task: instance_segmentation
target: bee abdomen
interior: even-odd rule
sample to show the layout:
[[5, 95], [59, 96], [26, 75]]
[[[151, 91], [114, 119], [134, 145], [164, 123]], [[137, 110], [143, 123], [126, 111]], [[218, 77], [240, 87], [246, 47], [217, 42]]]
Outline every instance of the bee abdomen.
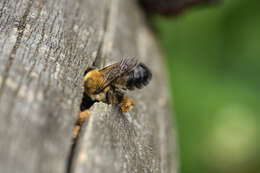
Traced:
[[147, 85], [150, 81], [152, 77], [152, 74], [150, 70], [144, 64], [140, 63], [133, 71], [132, 70], [128, 76], [127, 83], [126, 85], [127, 89], [132, 90], [136, 88], [142, 88], [142, 87]]

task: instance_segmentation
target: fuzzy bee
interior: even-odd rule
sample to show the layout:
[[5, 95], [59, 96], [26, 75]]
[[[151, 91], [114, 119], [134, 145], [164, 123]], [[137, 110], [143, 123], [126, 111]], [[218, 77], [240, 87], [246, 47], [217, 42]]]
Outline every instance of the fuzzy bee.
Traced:
[[78, 117], [74, 131], [74, 139], [78, 136], [79, 130], [81, 125], [89, 114], [88, 110], [93, 103], [100, 101], [104, 102], [108, 104], [113, 104], [120, 105], [120, 109], [123, 114], [127, 112], [132, 105], [135, 105], [135, 102], [124, 94], [124, 90], [133, 90], [137, 88], [140, 89], [148, 84], [152, 78], [152, 74], [150, 70], [143, 63], [139, 63], [135, 58], [126, 58], [117, 63], [108, 66], [102, 69], [98, 69], [93, 67], [88, 68], [85, 73], [83, 84], [84, 84], [84, 91], [83, 98], [81, 106], [81, 111]]
[[100, 69], [91, 68], [86, 71], [84, 79], [84, 92], [86, 97], [94, 102], [101, 101], [110, 104], [119, 104], [123, 114], [127, 112], [131, 106], [135, 104], [133, 100], [124, 95], [124, 90], [133, 90], [136, 88], [140, 89], [144, 86], [148, 84], [151, 79], [152, 75], [151, 71], [143, 63], [139, 63], [135, 58], [126, 58], [117, 63], [108, 66], [104, 68], [99, 70]]

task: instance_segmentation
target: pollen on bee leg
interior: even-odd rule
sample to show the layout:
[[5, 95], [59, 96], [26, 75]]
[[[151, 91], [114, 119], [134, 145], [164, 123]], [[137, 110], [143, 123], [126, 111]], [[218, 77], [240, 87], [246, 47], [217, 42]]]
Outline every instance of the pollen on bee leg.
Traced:
[[134, 100], [131, 99], [126, 96], [124, 96], [121, 107], [120, 108], [122, 113], [124, 114], [128, 112], [131, 106], [136, 104]]
[[88, 117], [90, 113], [89, 110], [83, 110], [85, 111], [81, 111], [78, 116], [77, 121], [77, 123], [75, 123], [81, 125], [84, 121], [86, 117]]
[[83, 111], [78, 114], [78, 116], [77, 121], [75, 126], [74, 129], [73, 135], [73, 139], [76, 139], [78, 135], [82, 124], [85, 120], [90, 114], [89, 110], [85, 110]]
[[80, 129], [80, 125], [76, 125], [74, 128], [73, 137], [73, 139], [76, 139], [79, 133]]

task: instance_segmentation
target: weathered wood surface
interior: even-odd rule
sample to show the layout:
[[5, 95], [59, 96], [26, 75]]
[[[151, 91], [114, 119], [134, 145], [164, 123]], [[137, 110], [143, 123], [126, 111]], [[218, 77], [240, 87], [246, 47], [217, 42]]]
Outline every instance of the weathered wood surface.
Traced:
[[[107, 0], [79, 0], [75, 1], [65, 0], [1, 0], [0, 5], [0, 171], [13, 173], [20, 172], [32, 173], [39, 172], [57, 173], [64, 172], [148, 172], [176, 172], [177, 163], [174, 148], [176, 142], [172, 133], [167, 93], [163, 71], [161, 64], [161, 57], [152, 35], [147, 28], [141, 13], [135, 1]], [[153, 76], [151, 83], [147, 88], [127, 94], [136, 100], [137, 104], [125, 117], [118, 112], [118, 108], [99, 103], [95, 104], [91, 109], [91, 116], [85, 124], [75, 150], [71, 155], [71, 143], [74, 125], [79, 108], [83, 91], [82, 84], [84, 70], [95, 62], [96, 65], [103, 66], [127, 56], [135, 56], [152, 68]], [[69, 161], [69, 156], [73, 156], [73, 160]], [[71, 169], [67, 170], [69, 164]]]

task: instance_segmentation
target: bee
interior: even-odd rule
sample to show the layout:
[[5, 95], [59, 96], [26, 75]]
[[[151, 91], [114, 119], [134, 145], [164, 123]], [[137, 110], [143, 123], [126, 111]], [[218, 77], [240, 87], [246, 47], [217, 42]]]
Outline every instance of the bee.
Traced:
[[81, 111], [78, 118], [74, 132], [74, 136], [77, 136], [81, 125], [85, 119], [85, 118], [89, 116], [89, 112], [88, 110], [93, 103], [100, 101], [109, 104], [120, 105], [120, 109], [123, 115], [124, 114], [129, 111], [131, 106], [135, 105], [135, 101], [129, 98], [125, 95], [125, 91], [128, 90], [140, 89], [147, 85], [150, 81], [152, 77], [152, 74], [148, 67], [142, 63], [138, 62], [135, 58], [125, 58], [119, 62], [108, 66], [102, 69], [98, 69], [94, 67], [90, 67], [85, 71], [83, 84], [84, 86], [84, 91], [83, 98], [81, 106]]
[[104, 102], [108, 104], [115, 104], [120, 105], [121, 111], [124, 115], [128, 111], [131, 106], [135, 104], [133, 100], [124, 95], [124, 90], [133, 90], [137, 88], [140, 89], [148, 84], [152, 78], [152, 74], [148, 67], [143, 64], [138, 62], [135, 58], [126, 58], [117, 63], [108, 66], [100, 70], [95, 68], [88, 69], [84, 77], [84, 92], [86, 96], [90, 98], [93, 102], [100, 101]]

